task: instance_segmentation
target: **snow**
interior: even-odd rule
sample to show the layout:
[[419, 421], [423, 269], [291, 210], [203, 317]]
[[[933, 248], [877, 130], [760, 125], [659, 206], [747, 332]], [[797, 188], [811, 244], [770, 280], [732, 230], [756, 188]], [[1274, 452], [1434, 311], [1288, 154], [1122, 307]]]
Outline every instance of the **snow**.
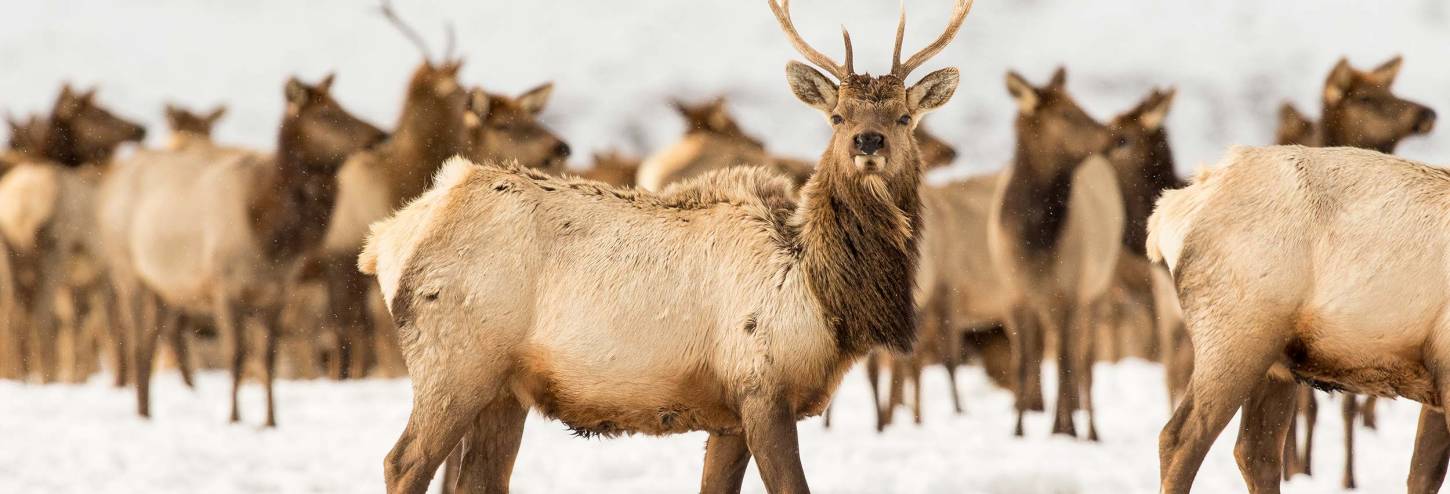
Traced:
[[[962, 153], [948, 177], [994, 169], [1010, 157], [1012, 104], [1003, 87], [1003, 73], [1014, 68], [1040, 84], [1059, 63], [1070, 68], [1070, 88], [1089, 112], [1102, 120], [1128, 108], [1155, 86], [1177, 86], [1179, 93], [1168, 122], [1182, 174], [1214, 161], [1231, 144], [1268, 144], [1280, 100], [1290, 99], [1312, 116], [1327, 69], [1343, 54], [1361, 68], [1404, 53], [1398, 93], [1444, 111], [1449, 107], [1450, 3], [1434, 0], [1385, 3], [1350, 0], [1226, 0], [1221, 2], [981, 0], [957, 41], [922, 71], [953, 64], [963, 71], [958, 95], [928, 123]], [[63, 2], [12, 2], [0, 18], [0, 110], [18, 114], [46, 110], [62, 80], [99, 87], [102, 102], [152, 127], [151, 144], [162, 141], [161, 104], [231, 105], [216, 134], [221, 141], [270, 148], [281, 108], [281, 84], [292, 73], [311, 80], [335, 69], [339, 101], [384, 127], [395, 118], [406, 77], [419, 59], [415, 50], [376, 14], [372, 2], [351, 0], [139, 1], [72, 0]], [[668, 97], [699, 99], [728, 93], [744, 126], [781, 154], [817, 155], [829, 132], [819, 115], [790, 96], [782, 73], [786, 60], [797, 59], [761, 0], [503, 1], [398, 1], [397, 9], [441, 52], [444, 22], [456, 23], [465, 82], [513, 94], [550, 79], [558, 83], [545, 119], [579, 151], [571, 166], [587, 166], [587, 152], [615, 147], [640, 155], [676, 139], [681, 125], [666, 103]], [[227, 377], [208, 372], [193, 393], [168, 373], [157, 377], [153, 422], [135, 417], [133, 391], [110, 388], [102, 375], [86, 385], [37, 387], [0, 382], [0, 492], [381, 492], [381, 461], [406, 420], [410, 393], [406, 381], [324, 382], [292, 381], [279, 383], [279, 430], [258, 429], [262, 395], [252, 387], [244, 394], [247, 425], [226, 425]], [[897, 427], [882, 436], [873, 433], [862, 376], [853, 372], [838, 397], [837, 427], [827, 432], [815, 419], [801, 424], [802, 455], [817, 492], [1154, 493], [1157, 475], [1157, 433], [1168, 416], [1159, 367], [1131, 361], [1099, 369], [1097, 390], [1102, 445], [1049, 437], [1047, 416], [1033, 415], [1027, 439], [1011, 438], [1011, 397], [989, 386], [979, 371], [965, 372], [966, 415], [950, 415], [940, 370], [929, 372], [926, 425]], [[514, 475], [517, 492], [689, 492], [697, 486], [704, 437], [574, 439], [557, 423], [532, 418]], [[880, 72], [887, 66], [897, 1], [796, 0], [796, 21], [805, 36], [827, 53], [840, 53], [838, 25], [851, 27], [859, 67]], [[1406, 473], [1418, 407], [1402, 400], [1382, 405], [1380, 431], [1361, 431], [1358, 477], [1367, 491], [1400, 490]], [[1321, 406], [1316, 477], [1294, 479], [1285, 492], [1317, 493], [1337, 491], [1342, 433], [1337, 405]], [[1235, 426], [1231, 424], [1205, 463], [1197, 484], [1203, 493], [1245, 490], [1231, 455]], [[949, 0], [909, 0], [908, 51], [938, 34]], [[1450, 141], [1434, 136], [1405, 141], [1401, 155], [1441, 163]], [[754, 470], [746, 476], [746, 491], [763, 492]]]
[[[263, 402], [259, 386], [243, 390], [243, 424], [226, 424], [229, 378], [220, 372], [202, 373], [196, 392], [185, 389], [173, 372], [158, 375], [153, 393], [155, 418], [149, 422], [134, 415], [134, 391], [110, 387], [105, 375], [83, 385], [35, 386], [0, 381], [0, 492], [185, 493], [355, 493], [382, 492], [382, 459], [405, 425], [411, 393], [405, 380], [278, 382], [279, 429], [259, 428]], [[1026, 439], [1011, 438], [1014, 416], [1009, 393], [991, 386], [979, 368], [964, 368], [960, 375], [966, 413], [954, 416], [947, 398], [945, 373], [936, 367], [925, 373], [925, 424], [913, 426], [904, 410], [884, 436], [876, 434], [863, 373], [852, 372], [837, 395], [833, 429], [824, 429], [818, 418], [799, 423], [802, 458], [813, 490], [826, 493], [1152, 493], [1157, 487], [1157, 434], [1169, 415], [1159, 366], [1132, 360], [1096, 368], [1096, 392], [1101, 444], [1049, 436], [1050, 416], [1030, 414]], [[701, 432], [671, 437], [575, 438], [559, 423], [531, 415], [511, 483], [518, 493], [685, 493], [697, 489], [705, 436]], [[1357, 475], [1365, 493], [1402, 489], [1418, 412], [1416, 404], [1404, 400], [1381, 403], [1379, 431], [1360, 430]], [[1321, 402], [1314, 478], [1298, 477], [1284, 487], [1286, 493], [1339, 493], [1342, 431], [1337, 402]], [[1233, 422], [1209, 454], [1196, 484], [1198, 492], [1241, 492], [1245, 489], [1231, 454], [1237, 426]], [[745, 492], [765, 492], [753, 465], [745, 479]]]

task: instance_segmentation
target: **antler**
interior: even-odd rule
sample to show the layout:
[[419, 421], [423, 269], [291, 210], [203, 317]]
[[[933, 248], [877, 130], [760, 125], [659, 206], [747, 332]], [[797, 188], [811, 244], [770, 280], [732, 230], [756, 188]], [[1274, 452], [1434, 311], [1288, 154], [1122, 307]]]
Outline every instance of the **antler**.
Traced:
[[905, 63], [901, 63], [901, 50], [903, 42], [905, 25], [905, 7], [903, 1], [896, 35], [891, 74], [904, 81], [908, 74], [942, 50], [954, 39], [966, 16], [974, 4], [974, 0], [957, 0], [950, 22], [943, 33], [932, 43], [907, 59]]
[[407, 38], [418, 48], [425, 59], [430, 64], [434, 63], [430, 50], [419, 33], [401, 19], [393, 9], [390, 0], [381, 0], [380, 5], [380, 10], [383, 16], [391, 23]]
[[798, 52], [812, 63], [829, 72], [839, 80], [843, 81], [853, 73], [853, 56], [851, 43], [849, 35], [843, 26], [842, 32], [846, 49], [846, 63], [842, 65], [837, 63], [805, 42], [794, 26], [789, 13], [790, 0], [783, 0], [783, 5], [775, 0], [769, 0], [770, 6], [782, 29]]
[[446, 33], [446, 40], [443, 63], [449, 63], [454, 61], [455, 50], [456, 46], [456, 35], [454, 23], [450, 21], [445, 25]]

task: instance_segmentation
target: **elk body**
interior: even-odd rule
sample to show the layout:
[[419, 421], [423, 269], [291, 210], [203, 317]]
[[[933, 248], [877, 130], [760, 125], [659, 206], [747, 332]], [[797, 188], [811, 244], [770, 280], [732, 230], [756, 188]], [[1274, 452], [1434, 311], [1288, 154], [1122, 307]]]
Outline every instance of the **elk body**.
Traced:
[[184, 314], [212, 316], [221, 334], [231, 337], [233, 385], [230, 416], [233, 422], [240, 420], [237, 398], [247, 354], [246, 323], [255, 320], [265, 329], [264, 378], [267, 400], [266, 425], [276, 424], [273, 388], [277, 348], [277, 317], [303, 261], [320, 245], [336, 201], [337, 171], [347, 156], [383, 139], [384, 133], [347, 113], [330, 95], [331, 76], [314, 87], [291, 79], [285, 89], [286, 104], [274, 156], [245, 152], [141, 155], [120, 165], [109, 176], [101, 211], [110, 216], [103, 234], [107, 243], [115, 246], [113, 274], [119, 286], [139, 287], [129, 292], [133, 300], [123, 302], [156, 314], [154, 324], [147, 324], [137, 346], [138, 407], [143, 416], [149, 414], [149, 372], [156, 340]]
[[661, 195], [619, 190], [593, 182], [556, 178], [515, 166], [480, 166], [456, 160], [441, 170], [433, 189], [374, 228], [359, 267], [376, 274], [400, 332], [415, 392], [409, 424], [384, 463], [389, 492], [422, 493], [440, 462], [468, 430], [460, 484], [471, 489], [506, 490], [527, 409], [534, 409], [584, 434], [710, 432], [702, 491], [737, 492], [752, 455], [772, 492], [808, 492], [798, 453], [795, 420], [821, 412], [846, 369], [872, 346], [908, 347], [914, 335], [912, 289], [918, 219], [919, 155], [909, 132], [919, 117], [949, 100], [958, 80], [955, 69], [937, 70], [909, 89], [903, 83], [909, 72], [946, 47], [971, 5], [960, 1], [946, 32], [928, 47], [882, 77], [860, 75], [820, 54], [798, 37], [785, 8], [771, 2], [782, 27], [806, 58], [827, 69], [841, 85], [803, 64], [791, 63], [786, 73], [796, 96], [830, 116], [835, 133], [814, 174], [797, 196], [787, 180], [756, 169], [733, 169], [686, 182]]
[[[105, 290], [95, 232], [94, 204], [97, 186], [113, 151], [124, 142], [143, 140], [146, 129], [114, 115], [94, 101], [94, 91], [79, 92], [64, 86], [48, 118], [30, 120], [27, 132], [11, 135], [24, 156], [0, 181], [0, 237], [10, 266], [13, 289], [0, 294], [13, 308], [11, 329], [16, 350], [29, 356], [20, 362], [21, 374], [37, 371], [42, 381], [49, 382], [62, 376], [62, 360], [69, 364], [65, 373], [74, 381], [89, 373], [81, 370], [87, 359], [78, 358], [76, 349], [88, 339], [80, 326], [104, 310]], [[111, 339], [115, 347], [117, 379], [124, 378], [126, 361], [123, 336], [112, 331]], [[69, 311], [56, 306], [57, 296], [68, 302]], [[58, 314], [66, 313], [68, 321], [60, 321]]]
[[1097, 439], [1092, 411], [1091, 388], [1092, 352], [1090, 330], [1101, 312], [1121, 248], [1124, 213], [1116, 176], [1110, 164], [1096, 154], [1107, 146], [1108, 130], [1083, 112], [1065, 91], [1066, 75], [1060, 68], [1046, 87], [1034, 87], [1015, 73], [1008, 73], [1007, 86], [1020, 108], [1015, 124], [1018, 138], [1015, 159], [1003, 175], [988, 228], [988, 247], [1012, 302], [1006, 328], [1013, 337], [1018, 419], [1015, 434], [1023, 434], [1023, 417], [1030, 406], [1029, 391], [1040, 370], [1032, 353], [1040, 347], [1044, 330], [1058, 335], [1058, 391], [1053, 432], [1075, 435], [1072, 413], [1081, 398], [1090, 415], [1087, 437]]
[[[1280, 109], [1276, 143], [1311, 146], [1337, 147], [1344, 146], [1371, 149], [1391, 154], [1399, 142], [1410, 136], [1427, 133], [1433, 128], [1435, 113], [1424, 105], [1403, 99], [1392, 92], [1391, 87], [1401, 67], [1402, 58], [1396, 57], [1369, 71], [1357, 71], [1342, 58], [1332, 69], [1326, 79], [1322, 94], [1323, 105], [1321, 122], [1316, 123], [1286, 102]], [[1298, 453], [1297, 420], [1290, 422], [1289, 440], [1285, 444], [1285, 474], [1312, 473], [1312, 447], [1318, 407], [1311, 389], [1302, 385], [1299, 389], [1297, 414], [1303, 416], [1305, 430], [1302, 454]], [[1374, 427], [1375, 396], [1366, 397], [1362, 411], [1357, 397], [1345, 394], [1341, 411], [1344, 418], [1346, 459], [1342, 485], [1347, 488], [1354, 488], [1353, 440], [1355, 435], [1354, 423], [1362, 414], [1365, 426]]]
[[[1149, 223], [1148, 255], [1163, 259], [1172, 270], [1194, 346], [1194, 369], [1188, 392], [1159, 437], [1163, 493], [1186, 492], [1211, 443], [1240, 405], [1245, 409], [1235, 454], [1247, 482], [1255, 492], [1278, 492], [1282, 447], [1295, 398], [1294, 380], [1314, 383], [1316, 387], [1380, 396], [1413, 398], [1430, 408], [1441, 408], [1450, 378], [1441, 355], [1449, 330], [1442, 315], [1449, 300], [1445, 295], [1447, 231], [1444, 197], [1450, 196], [1450, 176], [1445, 171], [1373, 151], [1348, 148], [1234, 148], [1217, 169], [1207, 172], [1186, 189], [1165, 193]], [[1440, 414], [1424, 411], [1415, 455], [1438, 449], [1443, 455], [1444, 417], [1434, 429], [1425, 416]]]

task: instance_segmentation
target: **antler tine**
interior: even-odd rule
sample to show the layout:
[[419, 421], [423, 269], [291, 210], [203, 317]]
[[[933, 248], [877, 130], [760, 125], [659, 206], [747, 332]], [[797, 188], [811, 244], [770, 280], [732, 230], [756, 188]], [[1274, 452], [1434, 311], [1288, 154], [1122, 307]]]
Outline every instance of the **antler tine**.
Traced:
[[456, 33], [454, 23], [450, 21], [445, 24], [446, 35], [446, 39], [443, 63], [449, 63], [454, 61], [455, 50], [456, 46]]
[[[775, 0], [769, 0], [770, 6], [782, 29], [799, 53], [812, 63], [829, 72], [839, 80], [844, 81], [851, 73], [848, 67], [838, 64], [827, 56], [815, 49], [805, 42], [795, 28], [789, 14], [789, 8], [790, 0], [783, 0], [783, 5]], [[848, 61], [850, 56], [848, 43]]]
[[845, 51], [845, 59], [844, 69], [847, 74], [854, 74], [854, 58], [852, 42], [849, 33], [844, 25], [841, 26]]
[[418, 48], [425, 59], [430, 64], [434, 63], [430, 50], [418, 32], [404, 22], [396, 13], [393, 9], [390, 0], [381, 0], [380, 5], [380, 10], [383, 16], [391, 23], [407, 38]]
[[907, 59], [906, 63], [899, 63], [900, 48], [904, 32], [904, 7], [903, 11], [903, 17], [898, 25], [896, 54], [893, 63], [892, 74], [904, 80], [909, 73], [926, 61], [940, 52], [954, 39], [966, 16], [974, 4], [974, 0], [957, 0], [950, 22], [943, 33], [932, 43]]
[[903, 44], [906, 21], [906, 15], [905, 0], [900, 0], [899, 9], [899, 19], [895, 38], [892, 62], [892, 73], [895, 74], [897, 70], [901, 65], [901, 51]]

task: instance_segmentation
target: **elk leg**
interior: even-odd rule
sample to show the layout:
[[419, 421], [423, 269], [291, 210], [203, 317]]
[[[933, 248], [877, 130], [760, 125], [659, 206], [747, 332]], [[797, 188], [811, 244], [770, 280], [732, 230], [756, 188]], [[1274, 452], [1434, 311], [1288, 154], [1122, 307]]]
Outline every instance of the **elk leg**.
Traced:
[[1052, 433], [1070, 436], [1077, 436], [1072, 414], [1078, 407], [1078, 392], [1073, 357], [1077, 346], [1071, 336], [1072, 330], [1071, 326], [1076, 308], [1065, 302], [1045, 313], [1042, 319], [1053, 325], [1049, 329], [1057, 335], [1058, 346], [1057, 351], [1057, 400], [1054, 407], [1054, 421]]
[[150, 381], [157, 342], [163, 329], [163, 316], [160, 312], [159, 302], [151, 291], [140, 294], [142, 304], [139, 313], [141, 318], [136, 330], [141, 334], [137, 341], [135, 361], [136, 365], [135, 376], [138, 405], [138, 412], [141, 417], [150, 417], [149, 410], [150, 401], [149, 394]]
[[1104, 300], [1100, 300], [1088, 304], [1081, 308], [1082, 316], [1077, 319], [1081, 325], [1075, 336], [1077, 351], [1075, 356], [1078, 360], [1076, 364], [1078, 372], [1075, 383], [1079, 388], [1079, 402], [1087, 413], [1088, 424], [1087, 439], [1094, 442], [1099, 441], [1095, 417], [1095, 411], [1092, 394], [1093, 382], [1093, 370], [1095, 362], [1096, 347], [1096, 340], [1089, 329], [1094, 326], [1102, 312]]
[[868, 353], [865, 362], [865, 368], [869, 385], [871, 389], [871, 396], [873, 409], [877, 418], [876, 426], [877, 432], [882, 432], [889, 421], [890, 409], [884, 410], [881, 404], [879, 380], [881, 369], [881, 361], [882, 357], [879, 350], [873, 350]]
[[414, 376], [414, 401], [407, 425], [399, 439], [385, 458], [384, 473], [388, 494], [425, 494], [429, 483], [438, 467], [460, 442], [480, 407], [474, 399], [479, 396], [472, 392], [479, 386], [448, 376]]
[[711, 433], [707, 441], [705, 459], [700, 490], [701, 494], [738, 494], [741, 490], [744, 475], [750, 460], [750, 452], [743, 436], [736, 434], [725, 434]]
[[1366, 397], [1364, 402], [1361, 407], [1361, 414], [1364, 427], [1373, 430], [1377, 429], [1377, 420], [1376, 416], [1377, 406], [1377, 396], [1370, 395]]
[[1407, 484], [1408, 488], [1407, 492], [1411, 494], [1432, 494], [1438, 492], [1444, 480], [1450, 459], [1450, 432], [1447, 428], [1446, 416], [1428, 407], [1422, 405]]
[[[1265, 375], [1280, 347], [1268, 345], [1261, 339], [1242, 338], [1238, 341], [1226, 339], [1194, 343], [1195, 366], [1184, 398], [1159, 435], [1161, 494], [1187, 494], [1204, 458], [1215, 439]], [[1188, 320], [1204, 330], [1200, 334], [1217, 336], [1232, 327], [1247, 331], [1277, 329], [1230, 320], [1214, 320], [1189, 314]], [[1204, 316], [1224, 317], [1225, 313], [1209, 311]]]
[[527, 409], [510, 394], [501, 394], [479, 413], [464, 442], [465, 445], [456, 492], [469, 493], [508, 493], [511, 475], [525, 426]]
[[1293, 421], [1297, 398], [1295, 384], [1290, 381], [1281, 381], [1266, 377], [1262, 379], [1243, 407], [1239, 433], [1234, 452], [1240, 470], [1251, 491], [1256, 494], [1279, 492], [1282, 471], [1280, 464], [1289, 423]]
[[907, 363], [909, 369], [913, 395], [912, 407], [914, 423], [919, 425], [923, 423], [922, 416], [922, 384], [921, 379], [923, 364], [921, 355], [913, 355]]
[[264, 353], [264, 381], [266, 401], [266, 427], [276, 427], [275, 408], [275, 394], [274, 390], [276, 373], [276, 365], [280, 335], [280, 316], [281, 308], [280, 306], [264, 309], [260, 313], [265, 332]]
[[[127, 383], [130, 357], [127, 347], [127, 334], [133, 332], [132, 328], [135, 324], [131, 301], [131, 290], [113, 288], [103, 299], [104, 307], [108, 315], [107, 321], [113, 347], [114, 365], [114, 387], [122, 387]], [[119, 286], [120, 282], [113, 281], [112, 286]]]
[[1027, 405], [1030, 411], [1045, 412], [1045, 402], [1042, 381], [1042, 369], [1046, 348], [1046, 330], [1043, 326], [1044, 322], [1035, 313], [1029, 310], [1025, 325], [1027, 332], [1028, 341], [1027, 386]]
[[1343, 393], [1342, 404], [1342, 416], [1344, 420], [1345, 438], [1345, 454], [1344, 471], [1342, 481], [1342, 487], [1346, 489], [1354, 489], [1356, 483], [1354, 477], [1354, 446], [1355, 420], [1358, 416], [1357, 395], [1350, 393]]
[[753, 393], [746, 396], [742, 404], [742, 423], [747, 445], [757, 462], [759, 471], [767, 491], [773, 494], [803, 494], [809, 491], [800, 457], [795, 418], [787, 400], [775, 396]]
[[242, 384], [247, 351], [247, 347], [245, 334], [246, 330], [240, 307], [223, 292], [219, 290], [215, 296], [214, 305], [214, 313], [215, 323], [220, 334], [230, 336], [232, 348], [232, 357], [231, 368], [232, 380], [230, 422], [240, 422], [238, 395]]
[[192, 330], [192, 321], [190, 317], [183, 315], [177, 319], [177, 323], [169, 328], [168, 334], [179, 372], [184, 383], [188, 388], [195, 389], [194, 372], [190, 357], [188, 335]]
[[904, 388], [909, 377], [908, 366], [906, 362], [907, 356], [894, 353], [887, 355], [887, 367], [890, 371], [889, 390], [886, 402], [882, 406], [885, 425], [890, 425], [894, 420], [894, 415], [898, 407], [902, 406], [904, 402]]
[[443, 483], [440, 487], [440, 494], [453, 494], [456, 490], [461, 472], [461, 465], [465, 446], [462, 441], [454, 447], [444, 463], [444, 468], [442, 481]]
[[962, 334], [947, 320], [943, 320], [942, 330], [940, 350], [941, 363], [945, 367], [950, 388], [950, 392], [954, 413], [959, 414], [964, 413], [956, 378], [957, 367], [961, 365], [962, 353]]
[[330, 363], [333, 376], [335, 380], [345, 380], [351, 378], [351, 369], [353, 345], [346, 315], [354, 301], [347, 299], [351, 293], [347, 284], [348, 274], [339, 269], [330, 269], [325, 282], [328, 289], [328, 310], [326, 316], [327, 325], [331, 327], [336, 337], [336, 347]]
[[1013, 355], [1012, 364], [1014, 374], [1012, 382], [1017, 415], [1014, 433], [1016, 437], [1024, 437], [1024, 419], [1026, 412], [1031, 406], [1031, 378], [1033, 361], [1032, 352], [1037, 339], [1036, 334], [1037, 326], [1031, 322], [1032, 316], [1031, 311], [1024, 306], [1018, 305], [1010, 314], [1010, 324], [1007, 330]]
[[1318, 408], [1317, 401], [1313, 388], [1306, 385], [1301, 385], [1299, 390], [1305, 429], [1301, 467], [1301, 471], [1306, 475], [1312, 475], [1312, 457], [1314, 438], [1317, 421]]
[[59, 324], [56, 315], [56, 305], [57, 293], [61, 286], [57, 278], [64, 275], [59, 254], [54, 252], [42, 252], [40, 256], [42, 265], [39, 274], [38, 287], [33, 296], [29, 323], [34, 327], [33, 348], [36, 350], [42, 384], [56, 381], [58, 366], [58, 356], [56, 351], [58, 342]]

